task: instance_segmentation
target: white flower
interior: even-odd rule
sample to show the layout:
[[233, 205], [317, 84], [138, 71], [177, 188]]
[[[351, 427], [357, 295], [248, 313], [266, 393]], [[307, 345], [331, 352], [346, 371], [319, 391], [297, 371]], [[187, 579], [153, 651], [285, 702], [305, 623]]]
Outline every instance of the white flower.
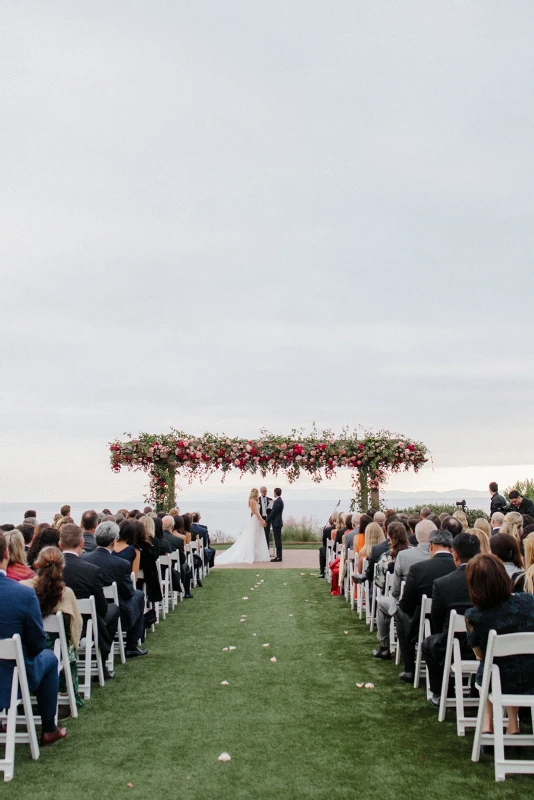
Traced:
[[225, 651], [228, 651], [228, 647], [224, 647], [223, 649], [223, 653]]
[[228, 762], [231, 760], [231, 756], [228, 753], [224, 752], [218, 757], [218, 761], [223, 762]]
[[236, 646], [229, 646], [229, 651], [232, 651], [236, 649]]
[[229, 682], [225, 680], [226, 681], [222, 681], [220, 685], [223, 686], [228, 686], [229, 684]]
[[348, 635], [349, 631], [344, 631], [344, 635]]
[[356, 683], [356, 685], [358, 688], [362, 688], [364, 687], [364, 683]]
[[264, 648], [268, 648], [270, 646], [269, 643], [264, 643], [263, 646]]
[[289, 614], [289, 617], [293, 617], [294, 615], [293, 614]]
[[366, 683], [365, 686], [366, 689], [372, 689], [374, 688], [374, 684], [369, 682], [370, 683]]
[[273, 661], [273, 663], [277, 661], [276, 657], [272, 657], [270, 660], [272, 663]]
[[243, 600], [247, 600], [250, 599], [246, 596], [245, 596], [241, 599]]

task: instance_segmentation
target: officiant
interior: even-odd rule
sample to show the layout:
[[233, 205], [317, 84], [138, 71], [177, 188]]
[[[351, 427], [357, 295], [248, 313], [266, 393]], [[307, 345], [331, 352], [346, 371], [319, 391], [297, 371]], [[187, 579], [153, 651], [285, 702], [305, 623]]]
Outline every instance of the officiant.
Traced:
[[273, 504], [273, 499], [267, 496], [267, 488], [263, 485], [260, 489], [259, 505], [259, 509], [262, 519], [266, 521], [265, 534], [268, 548], [270, 548], [270, 524], [267, 519], [268, 513], [271, 509]]

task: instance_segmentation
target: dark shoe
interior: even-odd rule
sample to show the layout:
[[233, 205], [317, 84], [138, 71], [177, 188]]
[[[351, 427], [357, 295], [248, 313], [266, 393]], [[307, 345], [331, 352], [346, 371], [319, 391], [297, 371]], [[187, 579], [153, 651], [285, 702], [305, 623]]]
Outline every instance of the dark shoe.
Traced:
[[437, 694], [432, 694], [429, 699], [429, 703], [436, 708], [439, 708], [441, 699], [441, 696]]
[[271, 563], [278, 562], [282, 561], [281, 560], [280, 558], [276, 557], [270, 559]]
[[323, 573], [319, 573], [318, 577], [321, 578], [325, 579], [323, 578], [325, 578], [325, 574]]
[[197, 586], [202, 588], [203, 585], [201, 581], [199, 580], [197, 580]]
[[136, 649], [126, 651], [126, 658], [133, 658], [139, 656], [144, 656], [148, 654], [148, 649], [138, 648], [139, 647], [135, 648]]
[[41, 746], [44, 746], [52, 744], [58, 740], [67, 737], [67, 729], [59, 727], [53, 732], [41, 734], [40, 742]]
[[414, 679], [414, 673], [406, 672], [404, 671], [399, 674], [399, 679], [404, 682], [407, 683], [413, 683]]
[[184, 595], [185, 599], [193, 599], [194, 597], [194, 595], [193, 594], [189, 592]]
[[103, 670], [104, 678], [105, 680], [109, 680], [114, 679], [115, 675], [114, 671], [110, 670], [106, 667], [105, 666]]
[[384, 660], [392, 660], [392, 655], [389, 648], [380, 647], [380, 648], [373, 650], [372, 655], [376, 658]]

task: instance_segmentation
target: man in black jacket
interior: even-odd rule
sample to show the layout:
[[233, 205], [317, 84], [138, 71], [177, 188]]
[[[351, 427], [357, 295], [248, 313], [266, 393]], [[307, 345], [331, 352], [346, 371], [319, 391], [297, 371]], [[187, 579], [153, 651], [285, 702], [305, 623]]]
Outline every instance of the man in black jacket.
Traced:
[[522, 515], [528, 515], [534, 518], [534, 502], [528, 498], [521, 496], [517, 490], [513, 490], [509, 492], [510, 508], [506, 509], [509, 511], [511, 510], [519, 512]]
[[92, 552], [96, 548], [95, 535], [95, 531], [98, 524], [98, 515], [94, 510], [84, 511], [81, 520], [81, 527], [83, 532], [84, 544], [84, 548], [85, 552]]
[[73, 592], [78, 599], [86, 599], [94, 595], [97, 615], [99, 645], [103, 662], [105, 679], [113, 678], [113, 673], [108, 671], [106, 664], [117, 629], [119, 617], [119, 609], [117, 605], [106, 600], [103, 590], [104, 583], [100, 569], [80, 558], [83, 551], [83, 537], [82, 530], [74, 524], [68, 524], [61, 526], [59, 546], [63, 553], [65, 562], [63, 577], [65, 583]]
[[497, 512], [507, 513], [508, 507], [506, 501], [504, 497], [498, 493], [498, 484], [494, 481], [489, 484], [489, 489], [491, 497], [490, 506], [490, 516]]
[[[430, 688], [432, 692], [431, 702], [434, 706], [439, 707], [443, 673], [443, 667], [448, 635], [450, 611], [454, 610], [463, 616], [466, 610], [472, 606], [466, 579], [466, 566], [469, 560], [480, 552], [480, 542], [474, 535], [462, 533], [455, 537], [452, 544], [454, 562], [457, 568], [452, 572], [434, 581], [432, 596], [431, 629], [433, 634], [424, 640], [422, 647], [422, 653], [427, 665]], [[463, 658], [474, 658], [473, 651], [467, 645], [466, 636], [459, 636], [460, 644]]]
[[145, 623], [144, 618], [144, 595], [142, 591], [135, 589], [131, 577], [131, 566], [129, 561], [112, 553], [114, 543], [119, 533], [119, 527], [114, 521], [101, 522], [95, 531], [96, 548], [93, 552], [84, 554], [82, 560], [98, 567], [102, 573], [104, 585], [109, 586], [116, 581], [119, 598], [120, 614], [122, 625], [126, 633], [126, 657], [130, 658], [147, 654], [149, 650], [138, 647], [137, 642], [144, 638]]
[[433, 585], [435, 580], [455, 570], [455, 563], [451, 554], [452, 540], [451, 533], [442, 529], [433, 531], [428, 538], [430, 559], [417, 562], [411, 567], [407, 577], [404, 592], [395, 616], [400, 649], [404, 664], [404, 670], [398, 677], [405, 682], [409, 683], [413, 682], [415, 666], [415, 646], [417, 639], [421, 609], [422, 596], [432, 597]]
[[271, 562], [282, 562], [282, 539], [283, 517], [284, 502], [281, 498], [282, 490], [279, 488], [275, 488], [274, 491], [275, 499], [272, 507], [268, 514], [268, 521], [271, 525], [276, 551], [276, 557], [271, 559]]

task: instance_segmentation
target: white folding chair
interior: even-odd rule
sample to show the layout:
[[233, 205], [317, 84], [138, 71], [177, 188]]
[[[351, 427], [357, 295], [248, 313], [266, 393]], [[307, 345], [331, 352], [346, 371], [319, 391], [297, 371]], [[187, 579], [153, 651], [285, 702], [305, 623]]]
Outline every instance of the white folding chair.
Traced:
[[370, 591], [371, 591], [371, 611], [368, 623], [370, 626], [370, 630], [372, 633], [374, 629], [374, 625], [376, 618], [376, 610], [378, 594], [378, 588], [375, 581], [376, 580], [377, 570], [378, 564], [374, 564], [373, 579]]
[[182, 591], [176, 591], [172, 590], [172, 575], [171, 578], [172, 601], [174, 609], [176, 604], [176, 600], [183, 601], [185, 593], [184, 588], [181, 584], [181, 579], [180, 562], [179, 551], [173, 551], [169, 556], [171, 561], [172, 567], [178, 574], [180, 582], [181, 587]]
[[189, 564], [190, 568], [192, 572], [192, 579], [193, 587], [197, 587], [197, 573], [195, 565], [195, 561], [194, 556], [198, 554], [198, 543], [193, 541], [192, 541], [184, 545], [187, 560]]
[[332, 580], [332, 576], [330, 568], [330, 564], [334, 559], [334, 549], [335, 545], [334, 541], [328, 539], [326, 542], [326, 568], [325, 572], [327, 580], [330, 584]]
[[[98, 640], [98, 629], [95, 599], [92, 594], [88, 599], [77, 599], [80, 614], [91, 617], [87, 622], [86, 634], [80, 643], [78, 650], [78, 666], [79, 674], [82, 673], [84, 677], [83, 684], [79, 683], [79, 689], [84, 695], [85, 699], [90, 699], [91, 691], [91, 680], [93, 675], [97, 675], [100, 686], [104, 686], [104, 680], [103, 667]], [[93, 660], [93, 652], [95, 657]]]
[[[478, 697], [470, 697], [471, 677], [478, 671], [478, 661], [471, 659], [462, 659], [460, 644], [456, 634], [466, 634], [465, 616], [458, 614], [453, 608], [449, 617], [449, 625], [446, 649], [438, 719], [442, 723], [445, 719], [447, 707], [455, 707], [456, 711], [457, 731], [458, 736], [464, 736], [466, 727], [476, 727], [476, 717], [465, 717], [465, 707], [478, 707], [479, 703]], [[453, 675], [455, 686], [455, 698], [447, 698], [450, 675]]]
[[351, 611], [354, 607], [354, 601], [351, 590], [351, 569], [353, 565], [354, 559], [354, 549], [349, 549], [347, 553], [346, 564], [346, 572], [343, 579], [344, 581], [344, 594], [346, 601], [351, 603]]
[[[0, 660], [14, 661], [14, 666], [11, 684], [10, 706], [6, 714], [0, 709], [0, 719], [6, 723], [6, 733], [0, 733], [0, 742], [5, 745], [4, 759], [0, 759], [0, 769], [4, 774], [4, 782], [10, 781], [14, 775], [15, 744], [30, 744], [31, 755], [34, 760], [38, 759], [40, 754], [25, 666], [20, 635], [16, 633], [11, 639], [0, 639]], [[18, 706], [21, 702], [23, 707], [23, 714], [18, 714]], [[26, 731], [17, 731], [17, 725], [26, 727]], [[21, 700], [17, 699], [20, 687]]]
[[54, 614], [49, 615], [43, 618], [43, 625], [45, 632], [57, 634], [58, 636], [55, 649], [58, 660], [59, 670], [64, 673], [67, 692], [67, 697], [58, 696], [58, 705], [69, 705], [71, 714], [74, 718], [78, 716], [78, 712], [69, 658], [68, 647], [65, 630], [64, 618], [62, 612], [59, 611]]
[[[362, 620], [364, 610], [367, 618], [368, 593], [367, 590], [367, 583], [365, 582], [357, 584], [357, 608], [359, 619]], [[362, 563], [362, 574], [365, 574], [368, 566], [368, 559], [364, 559]], [[358, 574], [356, 570], [354, 574]]]
[[[528, 632], [499, 635], [492, 629], [489, 634], [484, 662], [484, 669], [476, 727], [471, 760], [478, 762], [480, 755], [481, 744], [494, 744], [495, 781], [504, 781], [508, 773], [534, 774], [534, 760], [505, 759], [505, 745], [524, 746], [532, 747], [534, 743], [534, 734], [507, 735], [503, 730], [505, 722], [503, 707], [507, 706], [518, 707], [530, 707], [532, 720], [534, 728], [534, 694], [506, 694], [502, 692], [500, 669], [493, 659], [513, 656], [534, 655], [534, 633]], [[482, 734], [485, 707], [489, 699], [493, 706], [493, 720], [494, 734]]]
[[[113, 672], [114, 664], [114, 656], [116, 652], [120, 655], [120, 660], [123, 665], [126, 661], [125, 648], [125, 635], [123, 631], [121, 620], [119, 615], [117, 630], [115, 638], [108, 659], [108, 669]], [[104, 587], [104, 595], [108, 601], [109, 599], [119, 607], [119, 601], [118, 590], [116, 582], [114, 582], [109, 586]], [[139, 578], [141, 575], [141, 569], [139, 572]]]
[[[432, 603], [432, 599], [427, 597], [425, 593], [421, 599], [421, 611], [419, 623], [418, 639], [416, 645], [416, 658], [413, 688], [418, 688], [419, 686], [421, 675], [426, 676], [426, 666], [422, 659], [422, 643], [424, 639], [431, 635], [430, 622], [429, 618], [431, 613]], [[427, 681], [427, 697], [429, 697], [429, 686]]]
[[[390, 634], [390, 643], [392, 636], [396, 643], [395, 662], [397, 667], [400, 663], [400, 659], [401, 655], [400, 648], [398, 641], [396, 628], [395, 617], [393, 617], [391, 621]], [[406, 581], [402, 580], [399, 595], [399, 603], [402, 598], [405, 589]]]
[[[172, 587], [170, 571], [172, 568], [172, 562], [168, 554], [165, 554], [158, 557], [156, 564], [159, 581], [162, 594], [162, 599], [161, 603], [156, 605], [161, 606], [161, 615], [164, 621], [165, 620], [170, 606], [170, 596], [172, 593]], [[165, 571], [161, 568], [165, 566]], [[159, 615], [157, 611], [158, 617], [159, 619]]]

